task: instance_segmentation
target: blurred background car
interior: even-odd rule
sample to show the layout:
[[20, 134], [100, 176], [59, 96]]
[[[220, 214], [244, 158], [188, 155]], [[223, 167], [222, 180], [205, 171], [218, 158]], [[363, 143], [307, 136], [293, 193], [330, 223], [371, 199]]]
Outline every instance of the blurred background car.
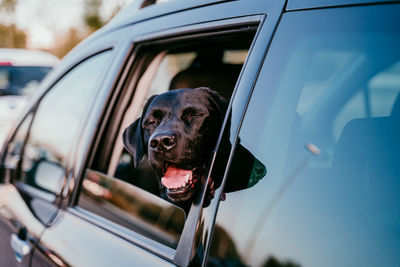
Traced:
[[6, 134], [12, 125], [19, 113], [24, 107], [29, 98], [41, 81], [55, 65], [56, 66], [60, 60], [55, 56], [47, 52], [24, 49], [0, 49], [0, 144], [4, 139]]

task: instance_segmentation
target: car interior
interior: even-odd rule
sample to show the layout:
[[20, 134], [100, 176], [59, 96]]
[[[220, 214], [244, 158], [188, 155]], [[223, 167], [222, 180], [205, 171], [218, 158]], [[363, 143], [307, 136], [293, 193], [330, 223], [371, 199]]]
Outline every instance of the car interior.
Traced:
[[[153, 94], [181, 88], [186, 88], [209, 87], [219, 92], [225, 99], [229, 100], [233, 91], [241, 69], [247, 54], [247, 48], [251, 40], [247, 40], [241, 44], [237, 44], [226, 47], [226, 43], [214, 44], [210, 47], [204, 49], [198, 46], [175, 49], [160, 54], [163, 58], [159, 64], [159, 68], [155, 72], [148, 90], [148, 94], [146, 98]], [[144, 164], [141, 167], [134, 169], [131, 163], [131, 156], [123, 149], [121, 158], [115, 171], [114, 176], [136, 185], [156, 195], [159, 195], [159, 188], [158, 181], [149, 181], [149, 167]], [[128, 111], [124, 119], [133, 122], [131, 115]], [[156, 56], [154, 60], [150, 65], [155, 61], [161, 60]], [[169, 73], [167, 78], [163, 77], [164, 73]], [[146, 71], [142, 77], [148, 78]], [[174, 66], [178, 71], [171, 70]], [[183, 66], [182, 70], [179, 66]], [[114, 172], [109, 169], [109, 172]]]
[[[321, 76], [317, 69], [318, 51], [323, 63], [329, 62], [329, 55], [336, 55], [337, 61], [340, 61], [340, 52], [345, 63], [335, 71], [331, 71], [326, 83], [313, 79], [314, 85], [308, 80], [304, 81], [303, 95], [299, 97], [296, 116], [292, 124], [291, 144], [286, 155], [286, 178], [295, 172], [296, 188], [292, 190], [300, 194], [292, 199], [307, 200], [301, 204], [312, 207], [316, 202], [323, 206], [324, 214], [315, 214], [315, 227], [327, 228], [332, 223], [322, 218], [335, 218], [335, 226], [342, 231], [335, 234], [336, 240], [347, 240], [346, 242], [361, 240], [368, 242], [376, 237], [384, 240], [390, 236], [391, 230], [398, 231], [398, 223], [396, 223], [397, 206], [399, 202], [399, 187], [398, 174], [400, 170], [398, 152], [400, 148], [399, 136], [400, 90], [398, 86], [399, 72], [399, 58], [394, 47], [384, 52], [378, 44], [371, 44], [365, 51], [353, 46], [349, 40], [346, 48], [327, 45], [329, 53], [323, 56], [317, 48], [309, 57], [314, 59], [314, 64], [310, 68]], [[307, 165], [299, 170], [294, 162], [300, 164], [306, 155], [304, 145], [310, 143], [315, 144], [322, 152], [318, 155], [310, 158]], [[358, 223], [357, 231], [352, 232], [351, 237], [345, 234], [345, 229], [350, 229], [352, 223]], [[308, 190], [309, 196], [300, 195], [301, 190]], [[342, 55], [348, 51], [352, 51], [346, 57]], [[382, 240], [382, 251], [386, 245]], [[309, 100], [308, 109], [304, 104]], [[373, 244], [377, 248], [381, 245]], [[319, 94], [318, 90], [324, 93]]]
[[[124, 97], [119, 98], [115, 114], [117, 127], [108, 126], [103, 138], [100, 142], [100, 148], [86, 173], [79, 202], [79, 206], [88, 207], [93, 211], [92, 202], [100, 199], [112, 205], [100, 207], [96, 212], [109, 219], [125, 226], [171, 247], [176, 247], [187, 215], [178, 208], [160, 198], [160, 187], [158, 179], [153, 171], [144, 160], [134, 169], [132, 162], [132, 156], [127, 153], [122, 144], [122, 131], [140, 116], [145, 102], [150, 96], [179, 88], [209, 87], [217, 91], [228, 100], [230, 99], [254, 36], [254, 29], [232, 34], [226, 34], [222, 39], [221, 36], [195, 39], [183, 44], [178, 40], [160, 46], [159, 44], [143, 45], [138, 49], [141, 56], [136, 62], [137, 68], [129, 73], [128, 81], [122, 88]], [[91, 188], [100, 186], [104, 192], [96, 196]], [[122, 210], [126, 215], [121, 219], [118, 210]]]

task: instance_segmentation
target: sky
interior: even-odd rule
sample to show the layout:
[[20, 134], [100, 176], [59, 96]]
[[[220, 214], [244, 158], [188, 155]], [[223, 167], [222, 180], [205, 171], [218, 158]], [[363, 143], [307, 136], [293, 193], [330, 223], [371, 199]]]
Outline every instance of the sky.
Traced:
[[[30, 48], [47, 48], [51, 47], [55, 40], [55, 36], [59, 35], [73, 27], [76, 28], [83, 27], [82, 20], [84, 0], [65, 0], [61, 1], [49, 0], [18, 0], [16, 8], [16, 16], [15, 18], [17, 27], [27, 32], [28, 34], [27, 46]], [[133, 0], [104, 0], [102, 8], [102, 15], [108, 19], [117, 6], [127, 4]], [[3, 23], [11, 18], [0, 17], [0, 22]]]

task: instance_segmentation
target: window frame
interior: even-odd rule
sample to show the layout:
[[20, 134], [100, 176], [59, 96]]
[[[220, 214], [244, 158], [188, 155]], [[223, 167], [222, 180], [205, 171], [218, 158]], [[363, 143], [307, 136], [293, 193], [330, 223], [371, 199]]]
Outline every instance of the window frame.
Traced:
[[[150, 56], [146, 53], [142, 54], [142, 49], [150, 45], [156, 45], [160, 47], [168, 47], [168, 44], [196, 39], [201, 40], [206, 37], [230, 34], [241, 31], [251, 31], [255, 33], [248, 53], [248, 57], [257, 38], [265, 17], [264, 15], [252, 15], [244, 17], [231, 18], [218, 21], [206, 22], [175, 28], [165, 31], [129, 38], [128, 48], [118, 76], [115, 81], [104, 110], [92, 139], [91, 144], [83, 163], [77, 181], [78, 186], [75, 186], [67, 208], [68, 211], [138, 246], [170, 262], [180, 265], [184, 265], [190, 261], [192, 254], [191, 248], [194, 244], [195, 236], [199, 232], [195, 230], [201, 216], [201, 208], [205, 193], [204, 186], [202, 197], [193, 204], [187, 218], [177, 249], [173, 249], [97, 215], [81, 207], [77, 204], [80, 192], [80, 186], [84, 178], [84, 171], [96, 160], [96, 156], [102, 148], [101, 143], [113, 144], [122, 123], [122, 118], [126, 111], [128, 104], [123, 107], [116, 105], [127, 95], [134, 95], [139, 78], [146, 69], [141, 66], [146, 64], [146, 59], [142, 55]], [[246, 59], [232, 95], [233, 100], [244, 69], [248, 59]], [[102, 152], [111, 158], [112, 144], [108, 150]], [[228, 119], [226, 115], [224, 126], [221, 130], [221, 136]], [[113, 135], [107, 134], [107, 128], [112, 129]], [[220, 136], [218, 143], [222, 140]], [[109, 122], [113, 123], [110, 127]]]

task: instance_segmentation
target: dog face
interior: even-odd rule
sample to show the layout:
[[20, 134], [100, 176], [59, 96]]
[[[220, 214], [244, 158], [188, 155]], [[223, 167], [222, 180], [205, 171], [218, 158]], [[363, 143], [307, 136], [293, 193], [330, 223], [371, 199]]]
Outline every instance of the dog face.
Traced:
[[126, 148], [133, 156], [135, 166], [139, 163], [145, 155], [150, 165], [158, 174], [161, 179], [161, 184], [166, 190], [167, 197], [174, 202], [184, 202], [190, 200], [198, 188], [200, 179], [204, 173], [204, 168], [216, 143], [226, 109], [226, 101], [214, 91], [208, 88], [201, 87], [194, 89], [177, 89], [150, 98], [146, 104], [141, 117], [124, 130], [123, 141]]

